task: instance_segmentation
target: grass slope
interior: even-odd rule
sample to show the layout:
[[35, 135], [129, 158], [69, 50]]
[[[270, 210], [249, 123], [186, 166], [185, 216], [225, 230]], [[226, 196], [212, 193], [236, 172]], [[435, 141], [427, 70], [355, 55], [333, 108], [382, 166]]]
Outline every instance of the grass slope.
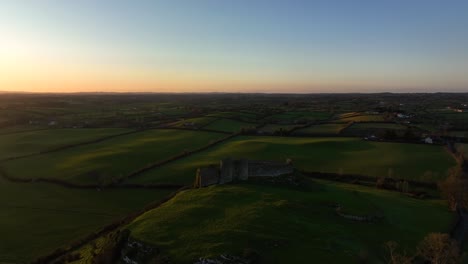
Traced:
[[[372, 264], [383, 260], [383, 243], [390, 240], [395, 240], [405, 249], [412, 251], [418, 242], [429, 232], [447, 232], [452, 218], [442, 201], [416, 200], [397, 193], [350, 185], [319, 182], [306, 191], [249, 184], [215, 186], [182, 192], [163, 206], [145, 213], [128, 226], [133, 237], [158, 247], [171, 258], [172, 263], [191, 263], [200, 257], [211, 257], [226, 253], [240, 255], [246, 248], [258, 252], [263, 263], [358, 263], [358, 254], [368, 254]], [[374, 223], [363, 223], [345, 219], [335, 214], [333, 205], [339, 203], [343, 208], [364, 214], [377, 214], [384, 217], [382, 221]]]
[[237, 137], [227, 142], [211, 149], [149, 171], [131, 180], [133, 182], [171, 182], [190, 183], [194, 180], [195, 171], [199, 167], [218, 163], [220, 159], [228, 157], [284, 161], [288, 158], [292, 158], [295, 166], [300, 170], [350, 174], [360, 174], [378, 177], [392, 175], [399, 178], [433, 181], [443, 178], [449, 168], [455, 165], [454, 159], [442, 147], [425, 145], [375, 142], [365, 141], [355, 138], [305, 138], [271, 137]]
[[104, 128], [102, 129], [55, 129], [26, 132], [20, 132], [12, 134], [0, 135], [0, 159], [11, 157], [20, 156], [38, 152], [66, 145], [74, 144], [100, 138], [111, 135], [132, 131], [128, 129], [108, 128]]
[[195, 118], [185, 119], [177, 122], [172, 126], [179, 127], [183, 127], [187, 126], [184, 124], [189, 123], [193, 123], [195, 126], [200, 127], [204, 126], [215, 120], [215, 118], [211, 117], [199, 117]]
[[282, 122], [293, 122], [294, 120], [301, 119], [305, 119], [310, 121], [315, 120], [324, 120], [329, 118], [330, 117], [330, 113], [324, 112], [313, 112], [301, 111], [299, 112], [287, 112], [273, 115], [268, 117], [267, 120], [274, 120]]
[[299, 125], [289, 125], [271, 124], [267, 124], [258, 129], [259, 132], [269, 133], [273, 133], [283, 131], [289, 131], [293, 129]]
[[21, 178], [55, 178], [80, 183], [107, 183], [113, 178], [119, 178], [131, 172], [152, 162], [163, 160], [187, 150], [196, 149], [224, 136], [223, 134], [196, 131], [174, 130], [151, 130], [120, 137], [94, 144], [28, 158], [4, 162], [1, 165], [9, 176]]
[[40, 256], [49, 253], [55, 249], [65, 245], [123, 217], [129, 213], [140, 209], [151, 202], [161, 199], [170, 193], [170, 190], [128, 189], [98, 190], [69, 189], [47, 184], [31, 183], [25, 184], [11, 183], [0, 179], [0, 232], [1, 236], [0, 251], [0, 263], [27, 263]]
[[380, 115], [358, 115], [360, 116], [347, 117], [339, 119], [339, 121], [346, 122], [354, 121], [355, 122], [364, 122], [381, 121], [385, 121], [384, 117]]
[[241, 128], [255, 127], [255, 124], [242, 122], [234, 120], [226, 119], [221, 119], [213, 122], [202, 128], [207, 129], [208, 129], [227, 132], [237, 132], [241, 130]]
[[327, 134], [334, 135], [339, 134], [342, 129], [347, 125], [343, 123], [340, 124], [332, 123], [331, 124], [327, 124], [315, 125], [305, 128], [294, 131], [294, 134], [301, 135], [314, 135], [314, 134], [318, 135], [322, 135]]

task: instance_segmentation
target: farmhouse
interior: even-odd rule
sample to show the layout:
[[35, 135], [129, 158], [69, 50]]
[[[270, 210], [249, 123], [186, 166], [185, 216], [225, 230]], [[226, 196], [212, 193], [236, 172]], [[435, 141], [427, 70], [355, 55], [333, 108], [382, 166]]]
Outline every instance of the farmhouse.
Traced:
[[250, 177], [277, 177], [282, 175], [291, 174], [294, 170], [291, 160], [287, 160], [285, 163], [266, 161], [253, 161], [244, 159], [234, 160], [228, 158], [220, 161], [219, 167], [212, 166], [198, 169], [194, 185], [197, 187], [204, 187], [217, 184], [222, 184], [240, 180], [246, 180]]
[[424, 140], [425, 143], [428, 144], [433, 144], [433, 139], [430, 137], [426, 137]]

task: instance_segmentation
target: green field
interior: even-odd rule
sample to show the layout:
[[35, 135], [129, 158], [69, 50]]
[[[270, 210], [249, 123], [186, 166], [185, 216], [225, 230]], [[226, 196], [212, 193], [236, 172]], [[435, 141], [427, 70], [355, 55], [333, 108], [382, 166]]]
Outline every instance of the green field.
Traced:
[[249, 112], [215, 112], [217, 113], [212, 113], [206, 116], [214, 117], [223, 118], [221, 117], [232, 118], [237, 119], [249, 122], [256, 122], [258, 117], [257, 114]]
[[356, 122], [371, 122], [376, 121], [380, 122], [381, 121], [385, 121], [383, 116], [379, 115], [358, 115], [360, 116], [356, 116], [350, 117], [342, 118], [338, 121], [347, 122], [353, 121]]
[[255, 124], [238, 121], [229, 119], [220, 119], [211, 123], [204, 127], [202, 128], [207, 129], [208, 129], [227, 132], [237, 132], [241, 130], [243, 128], [255, 127]]
[[338, 124], [334, 123], [329, 123], [331, 124], [327, 124], [315, 125], [301, 129], [295, 131], [294, 134], [301, 135], [315, 135], [313, 134], [319, 135], [323, 135], [327, 134], [334, 135], [339, 134], [342, 129], [347, 125], [343, 123]]
[[185, 119], [177, 122], [172, 126], [179, 127], [184, 127], [188, 126], [185, 124], [193, 124], [194, 126], [199, 128], [209, 124], [210, 123], [216, 119], [212, 117], [198, 117], [196, 118]]
[[456, 113], [458, 112], [450, 112], [452, 113], [442, 114], [436, 114], [435, 117], [451, 124], [458, 130], [467, 130], [468, 128], [468, 112]]
[[0, 136], [9, 134], [32, 131], [43, 129], [47, 129], [47, 127], [36, 125], [18, 125], [16, 126], [12, 126], [4, 127], [0, 128]]
[[59, 147], [88, 141], [108, 136], [132, 131], [128, 129], [106, 128], [100, 129], [58, 129], [42, 130], [27, 132], [21, 132], [4, 135], [0, 135], [0, 159], [25, 155]]
[[307, 171], [369, 175], [374, 177], [387, 176], [424, 181], [436, 181], [445, 177], [448, 170], [456, 164], [453, 158], [443, 147], [418, 144], [408, 144], [365, 141], [357, 138], [306, 138], [262, 137], [250, 137], [242, 136], [233, 139], [204, 152], [187, 157], [147, 172], [129, 181], [142, 183], [155, 182], [173, 182], [189, 184], [193, 182], [196, 170], [199, 167], [218, 163], [220, 159], [228, 157], [284, 161], [291, 157], [296, 168]]
[[161, 113], [165, 115], [172, 116], [177, 116], [187, 114], [188, 112], [187, 110], [181, 107], [178, 107], [166, 105], [163, 104], [158, 108], [160, 112]]
[[330, 117], [330, 113], [324, 112], [314, 112], [300, 111], [296, 112], [294, 111], [292, 112], [286, 112], [278, 114], [273, 115], [268, 117], [267, 120], [273, 121], [277, 121], [283, 123], [292, 123], [297, 120], [301, 120], [301, 119], [310, 121], [317, 120], [324, 120], [329, 118]]
[[387, 131], [390, 130], [394, 131], [398, 134], [404, 134], [407, 128], [406, 126], [394, 123], [354, 123], [343, 131], [343, 134], [351, 136], [363, 136], [371, 134], [383, 134]]
[[384, 129], [399, 130], [406, 129], [406, 126], [394, 123], [355, 123], [348, 129]]
[[360, 113], [356, 112], [348, 112], [346, 113], [340, 113], [335, 115], [334, 118], [343, 119], [341, 118], [346, 118], [358, 115], [360, 115]]
[[468, 131], [450, 131], [449, 134], [449, 136], [460, 137], [468, 138]]
[[129, 189], [97, 190], [70, 189], [48, 184], [31, 183], [23, 184], [6, 182], [0, 178], [0, 232], [1, 236], [0, 251], [0, 263], [28, 263], [35, 258], [49, 253], [56, 249], [85, 236], [114, 221], [119, 219], [132, 212], [137, 211], [149, 203], [161, 199], [170, 193], [170, 190]]
[[[413, 252], [418, 242], [429, 232], [448, 232], [453, 215], [447, 210], [443, 201], [435, 200], [417, 200], [398, 193], [351, 185], [320, 182], [311, 183], [308, 189], [294, 189], [248, 184], [225, 185], [185, 191], [159, 208], [149, 211], [135, 220], [129, 227], [132, 237], [161, 249], [163, 254], [168, 255], [172, 263], [192, 263], [200, 257], [214, 257], [224, 254], [242, 255], [246, 249], [257, 253], [260, 257], [261, 263], [359, 263], [359, 255], [367, 255], [369, 263], [384, 262], [383, 243], [392, 240], [397, 241], [407, 252]], [[347, 212], [359, 215], [380, 215], [382, 220], [372, 223], [362, 223], [340, 217], [334, 211], [334, 204], [340, 204]]]
[[450, 111], [446, 113], [441, 113], [435, 114], [438, 116], [436, 117], [442, 118], [448, 120], [457, 120], [461, 121], [462, 120], [467, 121], [468, 119], [468, 112], [463, 112], [461, 113]]
[[57, 152], [21, 159], [9, 161], [0, 164], [9, 176], [21, 178], [55, 178], [80, 183], [98, 183], [105, 184], [153, 162], [163, 160], [188, 150], [196, 149], [224, 136], [225, 134], [195, 131], [163, 129], [159, 130], [150, 130], [120, 137], [94, 144], [77, 147]]

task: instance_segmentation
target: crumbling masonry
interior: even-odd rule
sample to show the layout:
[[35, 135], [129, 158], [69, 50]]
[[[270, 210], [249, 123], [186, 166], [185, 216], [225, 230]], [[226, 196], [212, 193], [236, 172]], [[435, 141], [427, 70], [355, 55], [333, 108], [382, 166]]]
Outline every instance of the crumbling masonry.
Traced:
[[284, 163], [265, 161], [254, 161], [243, 159], [235, 160], [228, 158], [220, 161], [219, 167], [214, 166], [199, 168], [197, 171], [194, 187], [205, 187], [211, 185], [229, 183], [235, 181], [241, 181], [246, 180], [250, 177], [277, 177], [279, 176], [293, 173], [294, 169], [290, 160], [288, 160]]

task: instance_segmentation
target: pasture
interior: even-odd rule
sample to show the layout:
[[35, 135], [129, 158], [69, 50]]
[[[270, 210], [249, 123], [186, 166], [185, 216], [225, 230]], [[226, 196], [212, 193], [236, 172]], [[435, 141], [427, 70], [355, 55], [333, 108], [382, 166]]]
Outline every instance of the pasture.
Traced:
[[394, 123], [354, 123], [343, 131], [343, 133], [347, 135], [360, 136], [366, 136], [372, 134], [377, 135], [381, 134], [385, 134], [386, 131], [391, 130], [400, 135], [400, 134], [404, 134], [407, 128], [406, 126]]
[[[131, 232], [132, 237], [157, 247], [175, 263], [192, 263], [200, 257], [216, 257], [222, 254], [242, 255], [245, 251], [256, 252], [264, 263], [359, 263], [360, 256], [365, 256], [370, 263], [384, 262], [384, 243], [391, 240], [397, 241], [404, 250], [413, 253], [417, 244], [428, 232], [447, 232], [453, 217], [442, 200], [418, 200], [396, 193], [359, 186], [318, 181], [314, 182], [310, 181], [308, 189], [298, 189], [250, 184], [223, 185], [185, 191], [160, 207], [143, 214], [127, 227]], [[335, 212], [336, 203], [353, 214], [378, 216], [382, 218], [373, 223], [358, 222], [338, 216]]]
[[225, 157], [283, 161], [291, 157], [296, 168], [304, 171], [366, 175], [376, 177], [390, 177], [433, 182], [444, 178], [449, 168], [453, 167], [456, 163], [452, 156], [442, 147], [418, 144], [389, 143], [366, 141], [356, 138], [345, 138], [333, 137], [329, 138], [269, 137], [255, 137], [240, 136], [232, 139], [222, 144], [203, 152], [173, 162], [146, 172], [130, 180], [130, 182], [143, 183], [159, 182], [172, 183], [182, 183], [189, 184], [193, 182], [196, 170], [199, 167], [215, 164]]
[[271, 124], [267, 124], [258, 129], [258, 131], [261, 133], [273, 134], [276, 132], [285, 131], [289, 131], [297, 127], [299, 125], [289, 125]]
[[339, 134], [342, 129], [346, 127], [346, 124], [342, 123], [328, 123], [330, 124], [326, 124], [314, 125], [301, 129], [294, 131], [294, 134], [299, 135], [335, 135]]
[[220, 119], [210, 123], [210, 124], [202, 128], [207, 129], [220, 131], [227, 132], [237, 132], [241, 130], [242, 128], [246, 128], [255, 127], [256, 125], [257, 124], [248, 123], [235, 120], [227, 119]]
[[41, 130], [26, 132], [20, 132], [4, 135], [0, 135], [0, 159], [4, 159], [10, 157], [14, 157], [26, 155], [69, 145], [78, 144], [84, 142], [98, 139], [103, 137], [125, 133], [132, 131], [129, 129], [107, 128], [102, 128], [100, 129], [55, 129]]
[[468, 131], [450, 131], [449, 134], [449, 136], [458, 137], [464, 138], [468, 138]]
[[206, 116], [213, 117], [224, 118], [222, 117], [236, 119], [248, 122], [256, 122], [258, 118], [258, 116], [256, 113], [241, 111], [237, 112], [219, 112], [211, 113], [208, 115]]
[[193, 118], [185, 119], [177, 122], [172, 126], [179, 127], [190, 127], [192, 126], [200, 128], [207, 125], [215, 120], [215, 118], [209, 117], [195, 117], [197, 118]]
[[292, 112], [286, 112], [269, 116], [266, 120], [279, 122], [280, 123], [292, 123], [297, 120], [304, 120], [309, 121], [324, 120], [329, 118], [330, 117], [330, 113], [324, 112], [317, 112], [299, 111], [295, 112], [291, 111]]
[[4, 162], [0, 165], [9, 176], [20, 178], [53, 178], [78, 183], [92, 183], [107, 184], [153, 162], [160, 161], [182, 153], [182, 152], [196, 149], [225, 136], [225, 134], [196, 131], [165, 129], [149, 130], [115, 138], [94, 144], [76, 147], [56, 152], [15, 160]]
[[380, 122], [385, 121], [384, 117], [381, 115], [357, 115], [359, 116], [354, 116], [341, 118], [337, 121], [346, 122], [351, 122], [349, 121], [358, 122]]
[[85, 236], [112, 222], [122, 218], [129, 213], [139, 210], [146, 205], [154, 201], [161, 199], [169, 194], [172, 190], [130, 189], [104, 189], [99, 191], [95, 189], [70, 189], [49, 184], [33, 183], [20, 184], [8, 182], [0, 178], [0, 232], [1, 236], [0, 251], [0, 263], [28, 263], [38, 257], [49, 253], [56, 249]]

